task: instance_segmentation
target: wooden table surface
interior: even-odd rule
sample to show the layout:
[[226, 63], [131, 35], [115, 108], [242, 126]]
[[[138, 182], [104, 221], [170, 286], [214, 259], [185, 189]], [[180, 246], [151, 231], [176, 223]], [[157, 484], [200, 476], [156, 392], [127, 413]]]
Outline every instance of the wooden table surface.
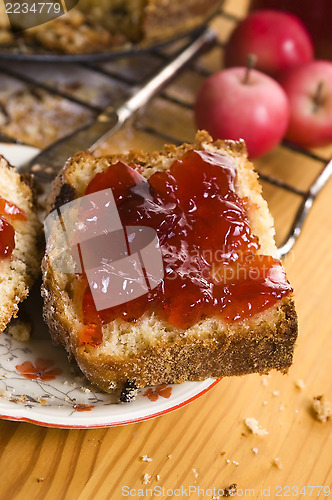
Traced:
[[[272, 372], [268, 378], [255, 375], [221, 380], [212, 390], [189, 405], [159, 418], [122, 427], [92, 430], [64, 430], [39, 427], [30, 424], [0, 421], [0, 499], [94, 500], [121, 499], [131, 489], [131, 498], [136, 498], [148, 488], [160, 487], [160, 498], [176, 498], [183, 488], [183, 496], [191, 494], [190, 498], [204, 498], [213, 498], [213, 487], [217, 490], [236, 482], [239, 496], [251, 498], [289, 496], [300, 498], [318, 498], [319, 486], [332, 486], [332, 422], [321, 423], [315, 419], [311, 407], [313, 397], [324, 393], [332, 401], [332, 221], [332, 179], [318, 197], [299, 240], [285, 262], [289, 278], [294, 287], [299, 321], [299, 336], [295, 351], [294, 362], [287, 375]], [[320, 169], [321, 164], [304, 156], [280, 147], [254, 163], [259, 171], [277, 176], [300, 187], [306, 187]], [[151, 104], [140, 119], [148, 124], [152, 120], [165, 132], [170, 131], [180, 139], [192, 140], [194, 133], [191, 109], [180, 115], [158, 97]], [[279, 242], [286, 232], [299, 200], [293, 195], [264, 184], [264, 191], [275, 218]], [[161, 140], [127, 128], [108, 144], [108, 150], [125, 149], [129, 143], [148, 149], [159, 148]], [[199, 83], [188, 71], [166, 90], [169, 94], [180, 92], [192, 102]], [[254, 417], [270, 433], [263, 437], [249, 433], [244, 424], [247, 417]], [[214, 71], [220, 67], [220, 47], [203, 57], [201, 64]], [[244, 14], [247, 1], [228, 0], [224, 9], [231, 14]], [[231, 21], [215, 22], [221, 38], [225, 39], [233, 25]], [[143, 485], [143, 474], [151, 475], [151, 484]], [[327, 158], [331, 155], [331, 147], [319, 152]], [[295, 386], [300, 378], [306, 385], [302, 390]], [[273, 465], [274, 458], [279, 458], [282, 468]], [[153, 460], [147, 463], [140, 459], [145, 454]], [[323, 498], [327, 491], [322, 489], [319, 498]]]

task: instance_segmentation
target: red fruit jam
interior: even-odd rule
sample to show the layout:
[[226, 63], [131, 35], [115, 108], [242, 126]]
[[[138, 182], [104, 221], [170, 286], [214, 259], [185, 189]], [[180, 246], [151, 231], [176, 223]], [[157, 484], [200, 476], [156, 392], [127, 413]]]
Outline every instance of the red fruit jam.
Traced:
[[190, 151], [179, 160], [174, 161], [169, 170], [155, 173], [147, 180], [133, 168], [120, 162], [109, 167], [105, 172], [97, 174], [88, 187], [85, 194], [90, 194], [103, 189], [112, 189], [123, 226], [147, 226], [155, 229], [158, 235], [163, 258], [165, 275], [162, 283], [144, 296], [119, 306], [97, 312], [89, 286], [86, 287], [83, 298], [83, 319], [87, 327], [82, 336], [81, 344], [99, 345], [102, 340], [101, 325], [118, 318], [131, 322], [138, 320], [145, 312], [153, 312], [173, 326], [185, 329], [206, 317], [217, 316], [227, 321], [236, 321], [248, 318], [270, 307], [279, 299], [291, 291], [279, 260], [258, 254], [259, 246], [258, 238], [251, 232], [245, 201], [237, 195], [234, 187], [236, 172], [234, 162], [228, 157], [205, 151]]
[[26, 214], [19, 208], [13, 203], [12, 203], [0, 196], [0, 215], [4, 216], [6, 219], [11, 221], [15, 220], [19, 220], [26, 221], [27, 219]]
[[13, 227], [10, 222], [17, 220], [26, 221], [27, 219], [26, 214], [18, 207], [4, 198], [0, 196], [0, 259], [4, 259], [10, 257], [15, 247], [15, 231]]
[[15, 232], [13, 227], [4, 217], [0, 215], [0, 259], [4, 259], [10, 257], [15, 247]]

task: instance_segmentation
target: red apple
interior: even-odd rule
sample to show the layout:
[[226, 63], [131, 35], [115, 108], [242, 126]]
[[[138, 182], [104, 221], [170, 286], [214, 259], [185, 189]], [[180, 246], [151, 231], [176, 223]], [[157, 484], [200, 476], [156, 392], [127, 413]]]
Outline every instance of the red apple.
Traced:
[[245, 140], [250, 157], [256, 157], [268, 152], [280, 142], [287, 129], [289, 117], [289, 107], [286, 95], [278, 83], [268, 76], [254, 69], [249, 70], [244, 67], [239, 68], [229, 68], [210, 77], [206, 80], [199, 91], [195, 105], [195, 115], [198, 128], [207, 130], [214, 139], [230, 139], [237, 140], [241, 138]]
[[289, 70], [280, 76], [279, 80], [287, 95], [289, 101], [290, 111], [290, 118], [288, 130], [286, 136], [288, 140], [305, 147], [316, 147], [323, 146], [332, 142], [332, 62], [326, 61], [314, 61]]
[[250, 5], [250, 10], [264, 9], [268, 8], [288, 11], [299, 17], [308, 29], [312, 37], [314, 44], [316, 57], [320, 59], [332, 59], [332, 32], [331, 28], [332, 10], [332, 4], [331, 0], [251, 0]]
[[256, 68], [271, 75], [275, 75], [279, 72], [295, 66], [313, 60], [313, 47], [309, 33], [302, 22], [295, 16], [291, 14], [270, 9], [255, 12], [248, 16], [244, 21], [240, 22], [235, 30], [232, 34], [225, 50], [225, 64], [227, 67], [232, 66], [239, 66], [246, 65], [247, 58], [249, 54], [254, 54], [257, 58]]

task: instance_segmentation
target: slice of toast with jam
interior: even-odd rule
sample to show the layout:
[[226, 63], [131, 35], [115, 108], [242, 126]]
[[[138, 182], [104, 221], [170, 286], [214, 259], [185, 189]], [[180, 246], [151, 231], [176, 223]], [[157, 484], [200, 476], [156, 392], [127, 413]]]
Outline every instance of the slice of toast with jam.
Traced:
[[[275, 246], [273, 222], [252, 164], [248, 161], [244, 142], [213, 141], [206, 132], [197, 132], [195, 143], [178, 146], [167, 145], [159, 152], [145, 154], [136, 150], [124, 155], [97, 158], [85, 152], [76, 154], [67, 164], [54, 183], [51, 199], [51, 213], [61, 215], [66, 206], [77, 200], [93, 200], [111, 190], [112, 202], [116, 207], [121, 227], [117, 226], [124, 250], [114, 257], [119, 242], [110, 231], [107, 244], [102, 243], [103, 236], [96, 237], [94, 244], [80, 243], [81, 269], [77, 272], [63, 272], [54, 264], [61, 249], [57, 243], [56, 231], [63, 231], [63, 222], [51, 233], [43, 263], [44, 314], [53, 339], [64, 346], [90, 381], [106, 391], [166, 383], [177, 383], [253, 373], [266, 373], [273, 368], [285, 373], [291, 364], [297, 333], [297, 318], [294, 305], [292, 288], [287, 280]], [[148, 254], [138, 236], [138, 228], [149, 228], [157, 237]], [[101, 209], [93, 202], [85, 217], [98, 223], [105, 214], [106, 203]], [[153, 276], [158, 248], [162, 259], [162, 275]], [[123, 267], [129, 260], [133, 266], [133, 275]]]

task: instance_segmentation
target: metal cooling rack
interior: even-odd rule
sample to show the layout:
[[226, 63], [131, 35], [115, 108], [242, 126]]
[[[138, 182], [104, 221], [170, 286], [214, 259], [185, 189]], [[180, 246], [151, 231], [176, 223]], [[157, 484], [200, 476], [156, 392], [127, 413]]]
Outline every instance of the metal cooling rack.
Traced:
[[[104, 82], [105, 86], [112, 90], [109, 101], [104, 103], [90, 101], [73, 95], [66, 86], [40, 78], [48, 63], [41, 62], [26, 66], [24, 61], [17, 62], [5, 60], [0, 62], [0, 74], [6, 75], [28, 85], [32, 92], [39, 88], [51, 94], [65, 99], [88, 113], [97, 116], [107, 106], [134, 94], [136, 86], [142, 86], [155, 74], [162, 70], [168, 60], [176, 56], [195, 40], [197, 33], [160, 49], [151, 49], [145, 52], [105, 62], [83, 62], [75, 64], [58, 65], [52, 62], [52, 72], [54, 76], [63, 72], [74, 75], [79, 71], [86, 75], [89, 82], [96, 78]], [[283, 257], [290, 252], [301, 232], [307, 216], [317, 196], [332, 174], [332, 160], [328, 161], [322, 157], [306, 150], [284, 142], [282, 146], [296, 154], [303, 155], [321, 164], [321, 170], [307, 190], [303, 190], [280, 179], [260, 173], [260, 178], [276, 188], [280, 188], [298, 196], [301, 202], [295, 217], [290, 223], [290, 228], [288, 234], [279, 248], [279, 256]], [[177, 145], [183, 142], [183, 139], [172, 135], [172, 131], [158, 130], [158, 122], [148, 123], [143, 119], [144, 113], [140, 116], [136, 116], [132, 123], [133, 128], [139, 131]], [[157, 95], [165, 104], [175, 108], [174, 120], [192, 109], [192, 101], [185, 96], [176, 96], [168, 91], [168, 87]], [[208, 77], [211, 73], [202, 66], [199, 58], [186, 69], [195, 77], [199, 78]], [[221, 9], [218, 13], [213, 22], [217, 22], [221, 19], [235, 23], [240, 20]], [[0, 133], [0, 142], [19, 142], [12, 138]], [[215, 47], [222, 49], [226, 43], [217, 39]], [[32, 74], [28, 72], [28, 67], [33, 68]]]

